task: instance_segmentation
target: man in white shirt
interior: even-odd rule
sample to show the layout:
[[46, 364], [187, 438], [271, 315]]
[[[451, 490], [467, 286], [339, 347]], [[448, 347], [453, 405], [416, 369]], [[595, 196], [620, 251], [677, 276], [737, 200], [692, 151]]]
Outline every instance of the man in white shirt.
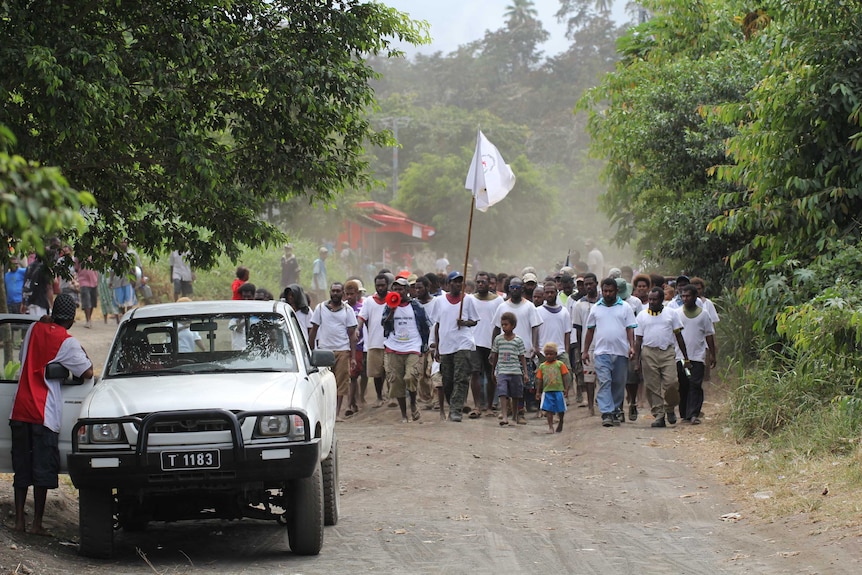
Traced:
[[475, 298], [466, 297], [462, 294], [464, 278], [459, 271], [451, 271], [448, 277], [449, 285], [449, 293], [437, 298], [435, 305], [435, 319], [434, 340], [437, 344], [435, 359], [440, 362], [440, 370], [443, 382], [441, 390], [440, 405], [441, 413], [444, 409], [444, 396], [450, 402], [449, 421], [462, 422], [462, 411], [466, 398], [471, 374], [478, 370], [478, 366], [473, 366], [473, 353], [475, 349], [472, 327], [476, 326], [479, 318], [475, 308]]
[[[602, 426], [607, 427], [618, 426], [622, 421], [622, 414], [619, 407], [623, 403], [627, 378], [628, 361], [634, 357], [634, 329], [637, 324], [632, 308], [618, 297], [618, 289], [615, 280], [606, 277], [601, 283], [602, 297], [591, 310], [586, 325], [587, 329], [582, 357], [585, 364], [589, 364], [592, 357], [594, 362], [596, 374], [599, 384], [597, 395], [598, 404], [602, 417]], [[595, 339], [595, 349], [594, 353], [589, 350]]]
[[365, 344], [366, 356], [366, 376], [373, 379], [377, 396], [377, 400], [373, 407], [378, 408], [384, 404], [383, 390], [385, 374], [384, 359], [384, 334], [382, 324], [383, 313], [386, 307], [385, 299], [389, 290], [389, 280], [385, 274], [381, 273], [376, 276], [374, 281], [375, 293], [372, 297], [364, 298], [363, 305], [358, 316], [358, 323], [359, 329], [366, 328]]
[[330, 287], [330, 299], [319, 304], [315, 309], [311, 318], [311, 328], [309, 337], [311, 349], [319, 349], [330, 350], [334, 352], [336, 360], [333, 370], [336, 380], [337, 388], [336, 421], [343, 421], [340, 416], [343, 399], [349, 392], [350, 371], [355, 368], [356, 333], [357, 323], [356, 315], [351, 307], [343, 302], [343, 285], [339, 282], [335, 282]]
[[188, 255], [188, 251], [181, 254], [176, 250], [171, 252], [169, 259], [170, 270], [173, 286], [175, 301], [181, 297], [188, 297], [193, 295], [193, 284], [194, 274], [185, 259]]
[[688, 354], [684, 355], [682, 345], [677, 351], [677, 360], [684, 360], [687, 356], [690, 361], [683, 365], [677, 362], [677, 371], [681, 388], [686, 387], [686, 403], [682, 403], [682, 393], [680, 393], [680, 416], [692, 424], [698, 424], [704, 398], [703, 385], [705, 366], [716, 367], [717, 348], [714, 339], [714, 324], [706, 308], [697, 306], [698, 290], [694, 284], [683, 287], [681, 293], [684, 304], [678, 313], [683, 326], [683, 336]]
[[[493, 321], [496, 310], [504, 300], [495, 292], [490, 290], [490, 278], [487, 272], [480, 271], [475, 275], [476, 291], [471, 296], [475, 301], [479, 322], [473, 329], [476, 352], [475, 362], [480, 365], [481, 371], [473, 374], [471, 384], [476, 409], [487, 413], [492, 409], [496, 385], [492, 368], [489, 360], [493, 341], [492, 337], [494, 325]], [[482, 406], [483, 385], [485, 402]]]
[[420, 372], [422, 354], [427, 350], [430, 328], [424, 307], [417, 301], [412, 301], [409, 292], [409, 281], [404, 278], [397, 278], [392, 285], [392, 290], [400, 296], [400, 304], [396, 307], [388, 307], [384, 312], [383, 324], [385, 337], [385, 369], [391, 397], [397, 399], [402, 415], [402, 423], [408, 423], [408, 418], [406, 397], [409, 392], [412, 420], [417, 421], [421, 416], [416, 404], [417, 388]]
[[595, 415], [595, 396], [596, 376], [594, 366], [586, 364], [582, 358], [585, 349], [583, 345], [585, 340], [585, 328], [591, 309], [598, 301], [598, 281], [596, 275], [590, 272], [583, 275], [585, 295], [574, 304], [570, 311], [577, 340], [579, 353], [577, 358], [572, 358], [577, 361], [577, 365], [573, 366], [577, 381], [579, 396], [586, 394], [587, 400], [585, 404], [579, 403], [579, 407], [588, 407], [590, 416]]
[[676, 423], [674, 409], [679, 400], [675, 343], [680, 349], [687, 368], [689, 365], [685, 342], [682, 335], [683, 325], [678, 313], [674, 310], [665, 308], [663, 304], [664, 291], [660, 288], [652, 288], [648, 295], [648, 308], [638, 313], [635, 334], [635, 364], [639, 364], [646, 386], [648, 399], [655, 421], [650, 425], [655, 428], [666, 427], [666, 421], [672, 424]]

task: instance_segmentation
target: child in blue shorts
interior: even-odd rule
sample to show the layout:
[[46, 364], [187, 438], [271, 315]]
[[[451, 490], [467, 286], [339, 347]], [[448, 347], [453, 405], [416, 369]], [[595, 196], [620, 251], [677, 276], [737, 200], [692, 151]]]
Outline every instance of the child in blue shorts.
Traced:
[[[562, 431], [566, 405], [565, 398], [567, 397], [571, 379], [571, 375], [564, 362], [557, 360], [558, 350], [556, 343], [548, 342], [543, 349], [545, 360], [538, 368], [535, 375], [536, 381], [536, 399], [540, 401], [541, 408], [547, 415], [550, 434]], [[553, 423], [555, 413], [559, 415], [558, 424], [555, 431]]]

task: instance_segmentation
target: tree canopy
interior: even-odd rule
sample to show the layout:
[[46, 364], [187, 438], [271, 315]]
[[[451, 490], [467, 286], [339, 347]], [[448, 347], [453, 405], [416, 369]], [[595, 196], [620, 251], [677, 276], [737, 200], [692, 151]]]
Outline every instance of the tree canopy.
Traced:
[[280, 231], [259, 218], [268, 201], [301, 196], [328, 203], [343, 187], [365, 187], [371, 182], [363, 146], [388, 144], [388, 133], [373, 129], [366, 115], [375, 104], [370, 82], [376, 75], [366, 58], [399, 55], [392, 41], [423, 42], [426, 26], [381, 3], [357, 0], [319, 1], [309, 0], [198, 0], [107, 3], [29, 2], [14, 0], [0, 4], [0, 120], [17, 138], [15, 153], [44, 165], [59, 167], [72, 188], [90, 191], [98, 204], [90, 226], [77, 243], [78, 256], [103, 258], [102, 249], [126, 237], [139, 249], [152, 254], [174, 249], [190, 250], [193, 264], [205, 267], [223, 252], [234, 258], [243, 245], [253, 246], [279, 239]]

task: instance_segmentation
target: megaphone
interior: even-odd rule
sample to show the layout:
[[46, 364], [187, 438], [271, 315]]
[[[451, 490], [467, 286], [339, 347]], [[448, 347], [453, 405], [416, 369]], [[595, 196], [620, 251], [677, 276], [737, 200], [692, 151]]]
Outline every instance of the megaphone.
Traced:
[[385, 299], [385, 302], [387, 306], [394, 309], [400, 306], [401, 302], [401, 297], [399, 293], [393, 291], [388, 293]]

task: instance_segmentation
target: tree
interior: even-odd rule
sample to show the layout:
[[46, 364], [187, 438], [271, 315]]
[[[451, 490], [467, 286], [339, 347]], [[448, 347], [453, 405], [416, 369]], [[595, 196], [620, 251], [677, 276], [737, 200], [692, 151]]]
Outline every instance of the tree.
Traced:
[[255, 246], [280, 239], [280, 231], [258, 218], [269, 201], [303, 196], [329, 203], [346, 186], [361, 188], [371, 183], [363, 146], [389, 144], [387, 133], [373, 130], [365, 114], [375, 103], [369, 83], [376, 75], [366, 60], [371, 55], [398, 56], [393, 39], [416, 43], [425, 39], [425, 28], [395, 10], [375, 2], [356, 0], [317, 1], [311, 0], [202, 0], [72, 4], [55, 0], [34, 3], [14, 0], [0, 4], [0, 118], [19, 138], [17, 150], [22, 156], [60, 167], [73, 188], [91, 190], [99, 205], [92, 224], [75, 246], [79, 256], [105, 261], [100, 249], [126, 237], [146, 254], [189, 249], [194, 266], [207, 267], [221, 252], [235, 258], [243, 245]]
[[[504, 200], [490, 208], [486, 213], [476, 212], [474, 217], [471, 253], [487, 263], [492, 261], [501, 266], [523, 265], [524, 260], [547, 266], [553, 265], [554, 260], [565, 257], [564, 227], [567, 222], [559, 209], [558, 190], [549, 184], [543, 173], [522, 155], [508, 161], [517, 177], [516, 186]], [[463, 185], [474, 149], [465, 147], [461, 153], [442, 156], [429, 154], [409, 166], [402, 177], [395, 206], [417, 220], [431, 224], [436, 228], [433, 244], [435, 250], [463, 255], [466, 244], [471, 197]], [[541, 245], [546, 249], [538, 254], [532, 233], [541, 229]], [[500, 150], [504, 157], [508, 155], [504, 148]]]
[[[45, 253], [44, 240], [50, 236], [78, 233], [87, 227], [81, 209], [95, 204], [90, 193], [76, 191], [70, 188], [58, 169], [41, 166], [20, 156], [9, 153], [9, 149], [15, 142], [14, 135], [0, 123], [0, 270], [5, 272], [11, 256], [33, 251], [40, 255]], [[6, 301], [5, 283], [0, 281], [0, 311], [6, 312]]]
[[808, 2], [776, 4], [768, 33], [762, 36], [770, 55], [763, 68], [763, 79], [751, 90], [743, 104], [723, 106], [714, 117], [723, 122], [741, 122], [740, 132], [728, 141], [732, 161], [718, 169], [718, 177], [739, 187], [722, 195], [721, 201], [729, 210], [715, 221], [716, 230], [742, 230], [754, 234], [754, 241], [737, 251], [732, 260], [753, 278], [761, 278], [782, 268], [808, 264], [820, 258], [831, 258], [839, 240], [859, 242], [862, 225], [857, 217], [862, 207], [862, 98], [862, 72], [856, 64], [862, 57], [862, 41], [855, 32], [862, 24], [862, 15], [856, 2], [841, 1], [829, 6]]
[[[711, 218], [720, 214], [717, 195], [737, 188], [731, 183], [718, 181], [711, 175], [711, 167], [726, 162], [725, 139], [735, 134], [735, 125], [707, 120], [703, 111], [724, 103], [740, 101], [757, 81], [761, 48], [746, 41], [735, 19], [739, 7], [731, 0], [708, 3], [679, 0], [660, 0], [649, 3], [655, 14], [653, 19], [630, 30], [618, 43], [624, 56], [614, 72], [604, 77], [601, 85], [587, 92], [578, 107], [590, 112], [588, 128], [593, 137], [593, 153], [608, 160], [605, 175], [609, 187], [601, 199], [603, 210], [615, 225], [615, 240], [621, 244], [637, 242], [638, 250], [663, 266], [683, 266], [717, 284], [726, 277], [722, 261], [747, 240], [746, 235], [729, 234], [711, 245], [718, 250], [691, 250], [681, 258], [679, 249], [694, 237], [703, 237]], [[666, 225], [682, 213], [691, 216], [700, 227], [700, 231], [687, 225]]]

